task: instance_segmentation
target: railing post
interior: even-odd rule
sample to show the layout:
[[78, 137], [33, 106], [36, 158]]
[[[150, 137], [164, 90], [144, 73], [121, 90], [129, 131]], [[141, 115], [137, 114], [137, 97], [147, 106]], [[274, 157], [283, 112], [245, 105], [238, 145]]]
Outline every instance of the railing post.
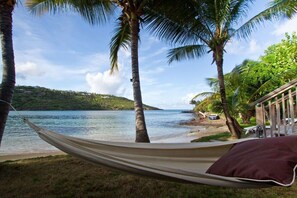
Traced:
[[286, 111], [285, 96], [283, 92], [282, 94], [282, 105], [283, 119], [284, 133], [287, 134], [287, 129], [286, 124], [287, 126], [286, 119]]
[[[257, 125], [263, 127], [264, 135], [266, 138], [266, 129], [265, 124], [266, 114], [265, 110], [269, 110], [270, 130], [270, 136], [277, 135], [279, 136], [283, 134], [288, 135], [288, 133], [295, 133], [295, 128], [297, 128], [295, 122], [295, 113], [297, 113], [297, 78], [292, 80], [286, 84], [278, 88], [264, 96], [255, 101], [249, 104], [251, 106], [255, 106], [256, 112], [256, 119]], [[277, 126], [277, 131], [276, 129]]]
[[280, 136], [281, 121], [280, 105], [278, 102], [277, 97], [276, 99], [276, 108], [277, 120], [278, 130], [277, 128], [278, 136]]
[[[265, 139], [266, 137], [265, 121], [265, 117], [264, 106], [261, 102], [260, 104], [257, 104], [256, 107], [256, 124], [260, 126], [262, 126], [264, 135]], [[260, 137], [260, 134], [259, 135]]]
[[269, 109], [270, 125], [270, 137], [273, 137], [273, 133], [276, 129], [276, 114], [275, 109], [276, 111], [275, 107], [277, 106], [273, 105], [272, 104], [271, 99], [269, 102]]
[[293, 91], [289, 90], [289, 104], [290, 110], [291, 124], [291, 133], [295, 132], [294, 131], [295, 116], [294, 115], [294, 108], [293, 101], [292, 92]]

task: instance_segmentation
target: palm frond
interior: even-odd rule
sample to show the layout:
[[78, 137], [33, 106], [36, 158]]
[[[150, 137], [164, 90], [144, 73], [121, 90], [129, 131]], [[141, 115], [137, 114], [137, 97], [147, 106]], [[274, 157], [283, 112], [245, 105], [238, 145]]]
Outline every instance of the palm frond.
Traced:
[[274, 8], [271, 11], [271, 15], [267, 17], [275, 17], [282, 16], [286, 17], [291, 18], [297, 13], [297, 1], [295, 0], [275, 0], [271, 2], [271, 6]]
[[226, 20], [225, 26], [224, 29], [230, 29], [230, 27], [237, 25], [238, 21], [240, 21], [240, 20], [248, 15], [248, 11], [250, 8], [250, 4], [251, 4], [255, 1], [253, 0], [231, 0], [230, 3], [229, 13], [228, 16], [229, 16]]
[[172, 5], [172, 0], [163, 0], [155, 2], [151, 6], [146, 7], [144, 20], [146, 27], [151, 33], [157, 37], [166, 41], [171, 44], [175, 44], [188, 45], [201, 42], [205, 43], [205, 37], [209, 37], [211, 34], [205, 24], [199, 20], [202, 16], [199, 12], [201, 9], [198, 10], [197, 1], [192, 0], [184, 1], [174, 1], [174, 8]]
[[169, 43], [171, 44], [178, 43], [182, 45], [189, 43], [191, 43], [195, 40], [197, 39], [195, 35], [193, 35], [191, 31], [190, 32], [189, 27], [184, 26], [177, 22], [153, 10], [147, 10], [144, 19], [144, 24], [146, 25], [146, 29], [153, 35], [161, 39], [165, 40]]
[[114, 34], [111, 40], [110, 45], [110, 51], [111, 69], [111, 73], [116, 70], [118, 70], [118, 53], [121, 47], [125, 48], [123, 49], [128, 49], [130, 45], [131, 38], [131, 34], [130, 27], [129, 23], [125, 20], [125, 16], [122, 14], [118, 19], [117, 21], [118, 23], [114, 31]]
[[208, 47], [205, 45], [187, 45], [189, 46], [185, 46], [174, 48], [169, 50], [167, 57], [169, 58], [168, 62], [171, 63], [174, 61], [179, 61], [185, 59], [189, 59], [198, 58], [205, 54], [207, 51]]
[[232, 104], [231, 104], [233, 108], [231, 109], [235, 109], [238, 104], [239, 98], [240, 87], [238, 87], [234, 92], [232, 96]]
[[197, 111], [198, 109], [198, 111], [202, 109], [207, 106], [207, 105], [211, 103], [211, 101], [209, 100], [204, 100], [202, 101], [198, 104], [195, 106], [195, 111]]
[[35, 15], [42, 15], [48, 12], [52, 13], [72, 11], [78, 13], [92, 25], [96, 24], [100, 24], [107, 21], [114, 13], [116, 7], [111, 1], [105, 0], [27, 0], [26, 5], [31, 13]]
[[218, 78], [206, 78], [206, 81], [209, 86], [214, 90], [217, 90], [219, 86], [219, 83]]
[[200, 93], [194, 96], [191, 100], [194, 100], [199, 97], [209, 97], [213, 95], [214, 94], [216, 93], [214, 92], [203, 92], [201, 93]]
[[245, 23], [235, 31], [233, 35], [239, 38], [248, 38], [254, 29], [255, 30], [258, 26], [259, 24], [263, 24], [265, 21], [275, 19], [279, 19], [285, 17], [290, 17], [297, 13], [297, 1], [295, 0], [275, 0], [269, 7], [252, 18]]

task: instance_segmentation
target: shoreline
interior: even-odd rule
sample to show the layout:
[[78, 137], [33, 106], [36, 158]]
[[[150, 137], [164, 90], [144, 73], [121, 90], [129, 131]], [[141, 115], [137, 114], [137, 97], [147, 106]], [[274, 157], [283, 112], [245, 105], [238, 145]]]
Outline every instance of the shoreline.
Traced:
[[[180, 122], [180, 125], [189, 126], [193, 128], [189, 131], [177, 136], [169, 137], [164, 139], [158, 140], [152, 140], [151, 143], [191, 143], [191, 141], [198, 139], [205, 136], [213, 135], [224, 132], [228, 131], [228, 128], [226, 124], [225, 125], [225, 120], [222, 118], [218, 120], [201, 119], [199, 120], [198, 120], [194, 118], [192, 120]], [[9, 153], [5, 154], [5, 153], [0, 155], [0, 162], [18, 160], [33, 158], [60, 155], [65, 155], [67, 154], [62, 151], [58, 150], [50, 151], [43, 151], [41, 150], [40, 152], [16, 153]]]
[[[194, 118], [188, 121], [182, 122], [179, 124], [183, 125], [196, 127], [198, 128], [195, 128], [188, 134], [194, 138], [192, 140], [198, 139], [205, 136], [214, 135], [220, 133], [229, 131], [228, 126], [227, 128], [226, 122], [224, 118], [221, 118], [217, 120], [209, 120], [208, 118], [200, 119], [199, 120]], [[203, 127], [205, 128], [202, 130], [200, 130], [202, 126]]]
[[[191, 141], [202, 137], [216, 134], [228, 131], [228, 129], [225, 123], [225, 120], [221, 118], [220, 120], [212, 120], [204, 119], [202, 120], [192, 119], [188, 121], [181, 122], [180, 125], [192, 126], [193, 128], [189, 131], [185, 133], [180, 134], [177, 136], [170, 137], [163, 139], [155, 140], [151, 140], [151, 143], [191, 143]], [[56, 151], [46, 151], [26, 153], [19, 153], [9, 154], [11, 153], [0, 155], [0, 162], [9, 161], [20, 160], [24, 159], [44, 157], [49, 156], [61, 155], [65, 155], [67, 154], [63, 152], [58, 150]]]

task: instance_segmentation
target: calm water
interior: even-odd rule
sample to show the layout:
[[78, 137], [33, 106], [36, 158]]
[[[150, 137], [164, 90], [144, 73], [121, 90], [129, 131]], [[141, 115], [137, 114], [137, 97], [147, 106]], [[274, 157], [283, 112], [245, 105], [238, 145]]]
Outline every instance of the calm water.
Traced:
[[[133, 142], [135, 138], [135, 132], [134, 111], [21, 111], [20, 114], [28, 118], [34, 123], [45, 128], [67, 135], [78, 137], [101, 140], [112, 141], [118, 141]], [[10, 112], [7, 124], [0, 149], [0, 154], [7, 154], [33, 152], [44, 152], [53, 151], [56, 149], [39, 138], [36, 133], [23, 123], [19, 116], [16, 112]], [[145, 111], [146, 121], [149, 135], [152, 142], [156, 142], [161, 141], [166, 142], [166, 139], [177, 137], [190, 131], [192, 127], [179, 125], [179, 122], [188, 120], [194, 117], [192, 114], [182, 113], [178, 110], [161, 110], [159, 111]]]

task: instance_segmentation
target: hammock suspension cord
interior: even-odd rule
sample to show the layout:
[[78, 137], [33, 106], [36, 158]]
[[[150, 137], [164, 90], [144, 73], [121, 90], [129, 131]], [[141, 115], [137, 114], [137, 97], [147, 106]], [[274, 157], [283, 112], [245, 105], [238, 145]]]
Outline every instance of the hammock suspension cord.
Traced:
[[0, 99], [0, 102], [2, 102], [9, 105], [18, 115], [18, 116], [22, 118], [23, 121], [27, 120], [27, 118], [20, 114], [21, 113], [17, 110], [16, 109], [12, 104], [4, 100]]

